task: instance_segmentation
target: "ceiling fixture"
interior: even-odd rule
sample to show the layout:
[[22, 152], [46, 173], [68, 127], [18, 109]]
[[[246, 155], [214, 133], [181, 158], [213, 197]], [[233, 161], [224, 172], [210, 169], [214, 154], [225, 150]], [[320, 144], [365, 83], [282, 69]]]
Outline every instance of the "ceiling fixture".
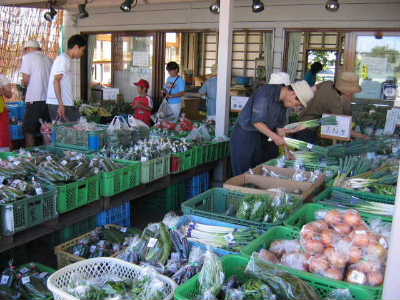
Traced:
[[252, 9], [254, 13], [258, 13], [263, 11], [264, 9], [264, 5], [262, 1], [260, 0], [253, 0]]
[[137, 4], [137, 0], [126, 0], [121, 4], [120, 9], [124, 12], [130, 12], [132, 8], [134, 8]]
[[221, 1], [217, 0], [212, 4], [211, 4], [209, 8], [211, 12], [215, 14], [219, 14], [220, 12], [220, 2]]
[[78, 9], [79, 9], [79, 13], [78, 17], [81, 19], [89, 17], [89, 15], [86, 9], [87, 1], [88, 0], [85, 0], [85, 3], [83, 4], [79, 4]]
[[331, 12], [336, 12], [340, 8], [340, 4], [339, 4], [338, 0], [328, 0], [326, 3], [325, 7], [326, 9], [327, 10]]
[[376, 32], [374, 36], [376, 40], [377, 39], [383, 39], [383, 33], [381, 32]]
[[54, 18], [57, 14], [57, 12], [55, 8], [54, 7], [54, 3], [51, 1], [49, 1], [49, 11], [44, 14], [44, 17], [46, 21], [51, 22], [52, 22]]

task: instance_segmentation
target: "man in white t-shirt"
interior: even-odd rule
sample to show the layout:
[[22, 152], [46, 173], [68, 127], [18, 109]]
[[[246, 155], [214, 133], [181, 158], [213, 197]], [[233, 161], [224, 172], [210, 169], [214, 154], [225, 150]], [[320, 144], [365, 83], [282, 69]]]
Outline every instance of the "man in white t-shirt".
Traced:
[[52, 64], [52, 60], [43, 53], [38, 42], [33, 40], [27, 42], [24, 49], [25, 54], [22, 59], [21, 69], [20, 71], [23, 76], [23, 84], [27, 89], [25, 99], [27, 108], [23, 124], [25, 135], [26, 146], [34, 146], [35, 142], [35, 135], [40, 133], [40, 125], [39, 118], [46, 122], [51, 121], [46, 103], [49, 78]]
[[67, 45], [68, 49], [66, 53], [63, 53], [56, 58], [53, 64], [50, 75], [46, 102], [48, 105], [50, 116], [52, 120], [58, 120], [62, 122], [73, 122], [79, 120], [79, 111], [77, 107], [75, 107], [73, 93], [73, 82], [72, 63], [72, 59], [78, 59], [82, 57], [85, 51], [87, 43], [86, 39], [81, 35], [74, 35], [69, 38]]

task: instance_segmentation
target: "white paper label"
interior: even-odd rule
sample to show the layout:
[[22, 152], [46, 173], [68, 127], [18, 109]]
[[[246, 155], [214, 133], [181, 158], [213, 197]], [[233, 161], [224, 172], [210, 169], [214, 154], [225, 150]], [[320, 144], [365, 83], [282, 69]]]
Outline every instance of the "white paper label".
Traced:
[[38, 187], [39, 188], [35, 188], [36, 194], [38, 195], [42, 195], [43, 193], [43, 192], [42, 188]]
[[154, 238], [150, 238], [147, 246], [149, 248], [153, 248], [156, 244], [158, 240]]
[[25, 268], [23, 268], [18, 271], [22, 274], [26, 274], [25, 273], [29, 272], [29, 269], [24, 267]]
[[47, 156], [46, 158], [49, 162], [50, 160], [51, 162], [52, 158], [51, 156]]
[[90, 247], [90, 253], [94, 253], [95, 252], [97, 247], [94, 245]]
[[141, 157], [141, 162], [143, 162], [147, 161], [147, 158], [145, 157]]
[[126, 227], [122, 227], [120, 230], [121, 232], [126, 233], [128, 228]]
[[20, 163], [20, 161], [15, 161], [12, 163], [16, 166], [18, 166]]
[[105, 241], [104, 240], [100, 240], [98, 244], [100, 248], [101, 247], [104, 247], [105, 243]]
[[4, 275], [1, 277], [1, 285], [6, 285], [8, 283], [9, 277], [10, 276]]
[[307, 147], [310, 151], [313, 147], [313, 145], [311, 144], [307, 144]]
[[4, 182], [5, 178], [4, 176], [0, 176], [0, 184], [2, 184]]
[[39, 278], [43, 279], [44, 278], [48, 275], [48, 272], [43, 272], [39, 274]]
[[65, 160], [62, 160], [61, 163], [61, 165], [65, 166], [66, 165], [69, 163]]
[[22, 284], [24, 284], [24, 285], [28, 283], [30, 283], [30, 277], [28, 276], [24, 277], [22, 277], [21, 282], [22, 280]]

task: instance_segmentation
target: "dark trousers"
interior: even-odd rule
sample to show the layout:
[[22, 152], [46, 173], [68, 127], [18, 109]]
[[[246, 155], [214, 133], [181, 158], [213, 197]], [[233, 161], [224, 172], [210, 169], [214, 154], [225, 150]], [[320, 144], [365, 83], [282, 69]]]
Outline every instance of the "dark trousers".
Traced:
[[308, 143], [314, 144], [318, 144], [319, 139], [318, 132], [317, 130], [310, 129], [306, 129], [293, 134], [293, 138], [304, 141]]
[[230, 142], [232, 170], [235, 177], [236, 176], [244, 173], [260, 164], [277, 157], [279, 154], [279, 148], [272, 142], [268, 142], [268, 137], [257, 131], [248, 131], [244, 130], [238, 125], [236, 125], [233, 131]]

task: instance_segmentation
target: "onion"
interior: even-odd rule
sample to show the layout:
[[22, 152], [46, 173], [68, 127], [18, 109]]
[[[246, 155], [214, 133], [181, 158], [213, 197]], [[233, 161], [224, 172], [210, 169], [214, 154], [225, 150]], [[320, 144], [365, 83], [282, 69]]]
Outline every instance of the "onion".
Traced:
[[310, 240], [314, 239], [317, 233], [317, 228], [311, 223], [304, 225], [301, 231], [301, 235], [303, 239]]
[[333, 243], [336, 236], [334, 231], [329, 229], [325, 229], [327, 230], [323, 230], [321, 234], [321, 241], [327, 246], [331, 245]]
[[323, 274], [324, 276], [335, 280], [342, 280], [343, 278], [343, 270], [336, 268], [330, 268], [323, 272]]
[[380, 271], [382, 266], [379, 262], [375, 261], [371, 261], [363, 260], [358, 263], [354, 265], [353, 265], [349, 268], [356, 270], [366, 273], [366, 274], [372, 272]]
[[317, 220], [319, 221], [315, 221], [311, 223], [308, 224], [312, 225], [313, 228], [315, 228], [315, 230], [319, 232], [324, 230], [328, 229], [328, 225], [325, 221], [321, 220]]
[[344, 219], [345, 223], [349, 225], [354, 227], [360, 224], [362, 220], [362, 219], [358, 212], [354, 210], [348, 210], [344, 215]]
[[379, 272], [371, 272], [367, 274], [368, 281], [369, 285], [373, 286], [377, 286], [382, 284], [384, 280], [384, 277], [382, 273], [378, 271]]
[[275, 255], [271, 252], [265, 249], [261, 249], [259, 253], [259, 257], [265, 261], [270, 262], [274, 264], [278, 264], [279, 262], [279, 261]]
[[344, 223], [340, 224], [337, 224], [333, 226], [335, 230], [336, 231], [341, 234], [347, 235], [348, 234], [351, 232], [351, 227], [348, 225]]
[[358, 231], [353, 231], [350, 236], [351, 239], [353, 244], [354, 245], [362, 248], [368, 246], [369, 242], [368, 235], [366, 231], [360, 231], [356, 230]]
[[276, 256], [281, 257], [283, 253], [298, 252], [301, 248], [300, 244], [298, 240], [277, 240], [273, 242], [272, 242], [270, 246], [269, 251], [270, 251], [276, 255]]
[[387, 255], [387, 251], [382, 245], [378, 244], [374, 244], [372, 245], [368, 245], [368, 247], [366, 249], [366, 254], [368, 257], [369, 258], [376, 258], [383, 261], [384, 260], [385, 260]]
[[349, 258], [350, 263], [354, 264], [359, 262], [361, 260], [362, 256], [362, 250], [360, 248], [356, 247], [353, 247], [350, 249]]
[[324, 253], [330, 263], [334, 266], [338, 268], [344, 268], [346, 265], [348, 261], [348, 259], [345, 255], [341, 254], [333, 248], [331, 246], [324, 251]]
[[326, 258], [322, 256], [314, 256], [310, 258], [309, 263], [309, 270], [314, 273], [321, 273], [329, 268], [329, 264]]
[[302, 253], [290, 253], [288, 254], [284, 254], [281, 259], [281, 264], [292, 268], [304, 271], [308, 270], [307, 269], [307, 260], [306, 256]]
[[306, 251], [311, 253], [312, 254], [317, 254], [322, 252], [324, 248], [324, 246], [320, 241], [316, 240], [309, 240], [305, 241], [305, 247]]
[[340, 211], [336, 210], [332, 210], [328, 212], [325, 217], [325, 221], [329, 224], [334, 225], [334, 224], [338, 224], [342, 223], [342, 215]]

